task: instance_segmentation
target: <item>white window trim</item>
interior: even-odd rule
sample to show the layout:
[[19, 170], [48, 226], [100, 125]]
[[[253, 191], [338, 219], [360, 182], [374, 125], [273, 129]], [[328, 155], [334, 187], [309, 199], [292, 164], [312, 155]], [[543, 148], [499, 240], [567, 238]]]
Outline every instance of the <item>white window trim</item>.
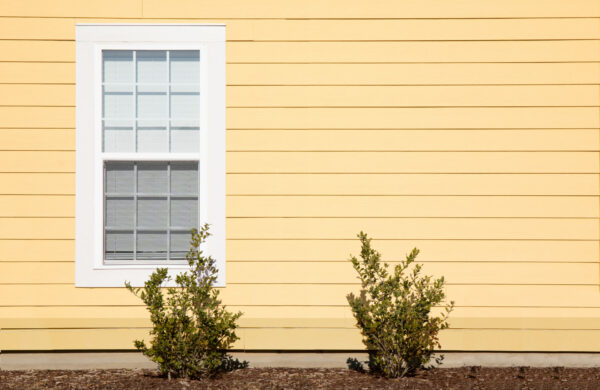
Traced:
[[[201, 249], [214, 258], [219, 271], [216, 286], [225, 286], [225, 26], [221, 24], [76, 24], [76, 178], [75, 285], [79, 287], [123, 287], [125, 281], [130, 281], [133, 286], [142, 286], [157, 267], [168, 267], [171, 275], [188, 269], [188, 265], [160, 264], [128, 265], [105, 265], [103, 259], [104, 237], [102, 131], [101, 125], [102, 93], [101, 50], [106, 49], [139, 50], [201, 50], [201, 113], [200, 136], [201, 148], [199, 154], [153, 154], [151, 160], [200, 160], [199, 224], [209, 223], [211, 235]], [[149, 154], [126, 153], [113, 153], [110, 158], [132, 161], [146, 160]]]

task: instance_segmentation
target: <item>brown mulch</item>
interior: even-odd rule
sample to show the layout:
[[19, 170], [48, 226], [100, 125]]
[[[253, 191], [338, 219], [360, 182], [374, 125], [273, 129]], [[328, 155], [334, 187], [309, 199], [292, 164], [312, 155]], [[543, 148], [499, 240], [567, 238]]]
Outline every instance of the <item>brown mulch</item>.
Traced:
[[573, 368], [530, 368], [526, 367], [506, 368], [492, 368], [467, 367], [447, 369], [443, 368], [419, 372], [415, 377], [396, 379], [384, 379], [345, 369], [330, 369], [250, 368], [227, 373], [216, 379], [190, 380], [161, 378], [156, 371], [146, 370], [96, 370], [74, 371], [56, 370], [0, 371], [0, 389], [161, 389], [228, 389], [374, 389], [451, 390], [491, 390], [570, 389], [577, 390], [600, 389], [600, 368], [577, 369]]

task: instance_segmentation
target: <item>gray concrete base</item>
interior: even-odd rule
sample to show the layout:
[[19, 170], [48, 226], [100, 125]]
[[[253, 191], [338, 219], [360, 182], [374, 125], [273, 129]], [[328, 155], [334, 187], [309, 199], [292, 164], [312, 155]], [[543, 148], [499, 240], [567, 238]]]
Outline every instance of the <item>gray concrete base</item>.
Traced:
[[[115, 369], [119, 368], [134, 369], [150, 369], [156, 366], [139, 352], [50, 352], [46, 353], [0, 353], [0, 370], [56, 369]], [[600, 353], [521, 353], [499, 352], [447, 352], [442, 367], [482, 366], [495, 367], [528, 366], [535, 367], [551, 367], [555, 366], [574, 367], [600, 367]], [[250, 367], [342, 368], [346, 368], [347, 357], [353, 357], [363, 361], [367, 359], [367, 354], [358, 352], [324, 352], [320, 353], [272, 352], [239, 352], [232, 355], [237, 359], [250, 361]]]

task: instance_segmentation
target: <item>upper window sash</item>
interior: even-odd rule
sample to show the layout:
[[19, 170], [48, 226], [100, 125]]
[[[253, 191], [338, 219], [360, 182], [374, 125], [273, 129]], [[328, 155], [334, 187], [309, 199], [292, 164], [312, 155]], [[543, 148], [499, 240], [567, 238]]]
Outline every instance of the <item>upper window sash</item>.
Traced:
[[[155, 155], [156, 159], [164, 159], [166, 154], [174, 157], [179, 154], [195, 154], [195, 159], [199, 159], [201, 155], [205, 154], [206, 142], [202, 141], [210, 125], [208, 121], [209, 115], [209, 103], [207, 98], [210, 93], [210, 81], [207, 74], [210, 60], [210, 52], [207, 48], [205, 43], [159, 43], [137, 42], [103, 43], [94, 43], [94, 81], [93, 85], [95, 97], [94, 122], [95, 147], [97, 155], [103, 159], [110, 159], [114, 156], [127, 154], [146, 155]], [[198, 134], [198, 140], [199, 144], [197, 150], [168, 151], [166, 147], [159, 151], [145, 150], [114, 150], [105, 150], [105, 134], [104, 129], [105, 109], [104, 90], [105, 86], [103, 53], [106, 51], [111, 52], [119, 51], [146, 52], [154, 52], [199, 51], [199, 92], [198, 101], [199, 105]], [[134, 85], [134, 94], [136, 101], [132, 103], [134, 108], [137, 104], [137, 89], [138, 83], [136, 78]], [[139, 129], [136, 116], [131, 118], [132, 125], [136, 127], [135, 134]], [[132, 71], [136, 75], [137, 63], [133, 60]], [[166, 88], [170, 90], [169, 84], [165, 84]], [[169, 146], [172, 141], [168, 139]], [[159, 158], [159, 154], [164, 156]]]
[[136, 50], [124, 49], [114, 50], [101, 48], [102, 66], [102, 152], [107, 153], [121, 152], [138, 153], [198, 153], [200, 149], [201, 118], [206, 114], [202, 109], [201, 99], [206, 93], [201, 82], [202, 74], [201, 66], [203, 59], [199, 48], [183, 50]]

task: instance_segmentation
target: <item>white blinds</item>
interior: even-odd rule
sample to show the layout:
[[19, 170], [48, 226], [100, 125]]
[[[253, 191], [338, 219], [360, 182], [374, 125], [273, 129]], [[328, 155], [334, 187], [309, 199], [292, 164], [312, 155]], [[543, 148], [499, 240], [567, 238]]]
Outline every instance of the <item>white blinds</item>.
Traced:
[[192, 153], [199, 151], [200, 107], [200, 54], [198, 50], [161, 51], [157, 50], [103, 50], [103, 151], [108, 152], [182, 152]]
[[190, 230], [198, 226], [198, 162], [128, 162], [106, 161], [104, 167], [105, 171], [105, 260], [183, 260], [189, 248]]

